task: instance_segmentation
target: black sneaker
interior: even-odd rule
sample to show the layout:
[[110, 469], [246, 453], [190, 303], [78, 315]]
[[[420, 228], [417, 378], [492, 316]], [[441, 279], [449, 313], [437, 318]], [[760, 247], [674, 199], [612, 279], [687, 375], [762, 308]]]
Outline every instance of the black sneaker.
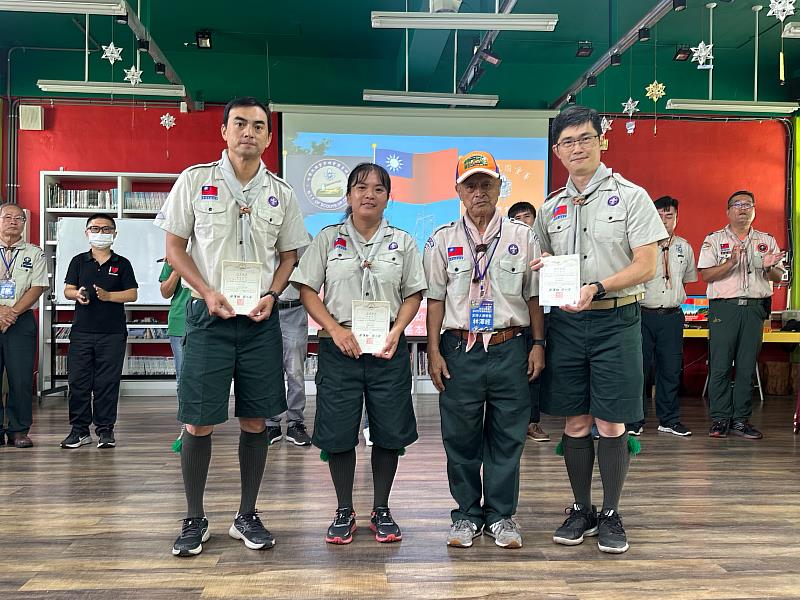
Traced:
[[270, 532], [265, 528], [258, 515], [257, 511], [254, 512], [237, 515], [229, 530], [230, 537], [242, 540], [247, 548], [256, 550], [272, 548], [275, 544], [275, 540]]
[[175, 556], [191, 556], [196, 555], [202, 552], [202, 543], [207, 541], [210, 537], [210, 533], [208, 527], [208, 521], [205, 517], [200, 519], [194, 518], [183, 519], [181, 531], [172, 548], [172, 554]]
[[755, 428], [746, 420], [734, 420], [729, 430], [730, 434], [746, 438], [747, 439], [762, 439], [763, 434]]
[[370, 528], [375, 534], [376, 540], [381, 543], [388, 543], [402, 540], [402, 534], [399, 527], [393, 519], [389, 507], [379, 507], [372, 511], [370, 522]]
[[311, 446], [311, 439], [308, 434], [304, 423], [293, 423], [287, 428], [286, 437], [287, 441], [291, 442], [299, 446]]
[[645, 424], [642, 420], [638, 422], [629, 424], [626, 425], [626, 430], [629, 435], [639, 436], [643, 433]]
[[326, 542], [333, 544], [348, 544], [352, 542], [353, 538], [353, 534], [357, 529], [356, 521], [355, 519], [356, 515], [352, 508], [337, 508], [335, 517], [326, 534]]
[[580, 504], [576, 503], [571, 507], [564, 510], [569, 515], [562, 525], [554, 532], [553, 541], [556, 543], [569, 546], [581, 544], [584, 540], [584, 536], [592, 536], [597, 535], [598, 529], [598, 522], [596, 508], [593, 504], [590, 509]]
[[605, 510], [599, 517], [599, 529], [598, 547], [602, 552], [611, 553], [624, 553], [629, 547], [621, 518], [617, 512], [613, 510]]
[[267, 426], [268, 441], [270, 446], [276, 442], [280, 441], [283, 437], [280, 426]]
[[681, 423], [680, 422], [676, 422], [670, 425], [659, 425], [658, 430], [660, 432], [670, 433], [677, 436], [691, 436], [692, 432]]
[[709, 431], [709, 437], [716, 438], [726, 438], [728, 434], [729, 424], [729, 419], [723, 419], [721, 420], [714, 420], [711, 427]]
[[73, 430], [60, 444], [61, 448], [70, 449], [75, 449], [92, 443], [92, 439], [89, 433], [82, 434]]
[[99, 440], [97, 446], [97, 448], [103, 449], [114, 448], [116, 445], [115, 437], [112, 431], [104, 431], [99, 433]]

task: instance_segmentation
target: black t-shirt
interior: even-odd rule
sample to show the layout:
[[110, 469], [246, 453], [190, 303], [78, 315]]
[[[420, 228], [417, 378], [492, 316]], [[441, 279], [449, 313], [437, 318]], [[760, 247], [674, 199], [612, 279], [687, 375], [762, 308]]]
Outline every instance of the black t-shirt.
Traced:
[[65, 283], [79, 288], [83, 286], [90, 304], [84, 305], [77, 302], [71, 332], [102, 333], [127, 333], [124, 304], [98, 300], [94, 285], [111, 292], [123, 291], [138, 287], [132, 266], [128, 260], [112, 251], [110, 258], [100, 266], [90, 251], [74, 256], [66, 272]]

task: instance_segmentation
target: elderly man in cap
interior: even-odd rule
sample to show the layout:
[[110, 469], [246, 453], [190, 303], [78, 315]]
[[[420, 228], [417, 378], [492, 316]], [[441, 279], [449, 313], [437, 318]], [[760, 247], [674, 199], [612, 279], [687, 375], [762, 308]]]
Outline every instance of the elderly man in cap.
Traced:
[[[522, 547], [520, 527], [512, 517], [517, 509], [520, 458], [525, 442], [530, 410], [528, 382], [538, 376], [544, 365], [543, 314], [538, 302], [538, 277], [527, 264], [539, 255], [531, 229], [522, 223], [504, 220], [497, 207], [500, 191], [500, 175], [495, 159], [488, 152], [471, 152], [458, 160], [455, 188], [464, 207], [464, 217], [439, 228], [425, 244], [424, 265], [428, 286], [428, 308], [427, 317], [429, 373], [440, 394], [441, 427], [451, 493], [458, 506], [450, 512], [453, 522], [447, 540], [448, 547], [471, 547], [473, 539], [485, 531], [502, 548]], [[522, 330], [531, 325], [535, 343], [528, 354]]]

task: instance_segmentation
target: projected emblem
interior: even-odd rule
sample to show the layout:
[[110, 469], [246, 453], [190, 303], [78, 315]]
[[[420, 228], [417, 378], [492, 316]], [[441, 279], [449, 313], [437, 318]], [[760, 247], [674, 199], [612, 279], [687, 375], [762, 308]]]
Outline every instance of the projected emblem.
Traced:
[[317, 207], [323, 210], [334, 211], [343, 209], [346, 204], [346, 185], [350, 169], [347, 165], [336, 159], [323, 159], [312, 164], [308, 169], [304, 177], [304, 190], [308, 199]]

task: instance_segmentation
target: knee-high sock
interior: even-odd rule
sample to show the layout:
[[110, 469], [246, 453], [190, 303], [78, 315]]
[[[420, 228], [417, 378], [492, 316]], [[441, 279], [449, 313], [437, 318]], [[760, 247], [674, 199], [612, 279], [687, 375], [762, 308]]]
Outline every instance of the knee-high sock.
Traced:
[[185, 492], [187, 500], [187, 517], [196, 518], [201, 518], [205, 516], [203, 505], [204, 491], [207, 479], [212, 449], [212, 441], [211, 434], [204, 436], [194, 436], [187, 431], [184, 433], [181, 453], [181, 467]]
[[396, 472], [398, 464], [398, 451], [387, 449], [374, 445], [372, 449], [371, 463], [373, 476], [374, 496], [373, 509], [380, 507], [388, 507], [389, 497]]
[[332, 479], [337, 496], [338, 508], [353, 508], [353, 500], [352, 500], [354, 476], [356, 463], [356, 453], [354, 448], [349, 451], [340, 453], [330, 453], [328, 463]]
[[598, 461], [604, 494], [603, 505], [603, 510], [618, 510], [619, 501], [630, 463], [630, 454], [628, 448], [628, 434], [624, 432], [621, 436], [614, 438], [601, 437], [598, 443]]
[[244, 431], [240, 431], [239, 450], [239, 456], [241, 487], [241, 496], [239, 514], [252, 513], [255, 509], [258, 495], [265, 469], [268, 447], [268, 435], [266, 429], [260, 433], [249, 433]]
[[594, 443], [591, 434], [583, 437], [571, 437], [564, 433], [562, 437], [565, 464], [574, 496], [575, 502], [591, 509], [591, 485], [594, 466], [595, 454]]

